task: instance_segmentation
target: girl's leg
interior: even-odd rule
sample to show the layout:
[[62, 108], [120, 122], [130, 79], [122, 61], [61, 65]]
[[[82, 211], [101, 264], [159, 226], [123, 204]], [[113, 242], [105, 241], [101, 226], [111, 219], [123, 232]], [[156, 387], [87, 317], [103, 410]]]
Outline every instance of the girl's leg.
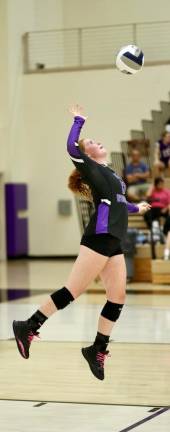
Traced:
[[38, 330], [51, 315], [59, 309], [64, 309], [67, 305], [84, 292], [87, 286], [102, 270], [109, 258], [101, 255], [86, 247], [81, 244], [79, 255], [74, 265], [70, 275], [66, 283], [66, 286], [55, 292], [49, 297], [45, 304], [40, 307], [27, 321], [13, 321], [13, 327], [14, 333], [20, 354], [25, 358], [29, 358], [29, 349], [33, 338], [38, 335]]
[[116, 320], [118, 319], [125, 301], [126, 273], [126, 268], [123, 254], [111, 257], [107, 262], [104, 268], [101, 272], [100, 275], [106, 290], [107, 302], [104, 307], [99, 318], [98, 329], [97, 335], [93, 345], [82, 349], [83, 355], [89, 364], [90, 368], [92, 372], [98, 379], [103, 380], [104, 378], [104, 360], [108, 353], [107, 346], [109, 342], [109, 337]]
[[[70, 274], [67, 280], [65, 285], [66, 289], [70, 292], [74, 300], [83, 293], [86, 289], [90, 282], [92, 282], [95, 278], [102, 270], [108, 260], [108, 257], [102, 255], [90, 249], [85, 246], [81, 245], [79, 254], [74, 264]], [[57, 308], [50, 295], [48, 300], [39, 309], [46, 317], [50, 317], [54, 313], [56, 312]]]
[[119, 255], [116, 255], [110, 258], [106, 264], [100, 275], [106, 291], [107, 303], [104, 308], [99, 318], [98, 328], [98, 332], [105, 335], [109, 336], [116, 321], [119, 317], [120, 313], [125, 301], [126, 293], [126, 266], [124, 256], [123, 254]]

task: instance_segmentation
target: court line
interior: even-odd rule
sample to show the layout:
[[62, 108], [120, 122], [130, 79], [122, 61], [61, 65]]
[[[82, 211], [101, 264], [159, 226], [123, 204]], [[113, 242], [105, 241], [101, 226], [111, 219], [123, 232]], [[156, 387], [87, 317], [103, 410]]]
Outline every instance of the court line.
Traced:
[[[24, 402], [43, 403], [62, 404], [66, 404], [85, 405], [106, 406], [113, 406], [131, 407], [129, 408], [137, 407], [144, 408], [148, 407], [153, 408], [153, 406], [154, 405], [145, 404], [147, 405], [136, 404], [138, 405], [132, 404], [131, 405], [124, 403], [125, 404], [119, 403], [112, 403], [84, 402], [73, 401], [49, 400], [42, 401], [38, 400], [30, 399], [16, 399], [4, 398], [0, 398], [0, 401], [15, 402]], [[169, 404], [167, 407], [161, 407], [162, 409], [166, 409], [169, 410], [170, 408]], [[160, 406], [158, 407], [154, 407], [156, 409], [160, 409]], [[118, 431], [121, 432], [123, 431]]]
[[[131, 341], [122, 341], [111, 339], [109, 343], [111, 344], [118, 345], [157, 345], [161, 345], [164, 347], [166, 344], [169, 348], [170, 342], [153, 342], [149, 341], [145, 342], [135, 341], [137, 342]], [[88, 344], [93, 341], [87, 340], [89, 341], [85, 340], [81, 341], [82, 340], [53, 340], [42, 339], [38, 341], [40, 342], [38, 343], [57, 344], [65, 344], [69, 343], [74, 344]], [[3, 342], [15, 341], [15, 339], [16, 338], [12, 337], [1, 339], [1, 336], [0, 339], [0, 343]]]
[[155, 407], [151, 409], [147, 412], [154, 412], [159, 410], [160, 409], [162, 408], [160, 407]]
[[133, 429], [134, 429], [142, 424], [143, 424], [162, 414], [170, 409], [170, 407], [166, 407], [165, 409], [165, 407], [160, 410], [161, 411], [156, 412], [153, 414], [133, 424], [124, 429], [122, 429], [118, 432], [128, 432], [132, 430]]

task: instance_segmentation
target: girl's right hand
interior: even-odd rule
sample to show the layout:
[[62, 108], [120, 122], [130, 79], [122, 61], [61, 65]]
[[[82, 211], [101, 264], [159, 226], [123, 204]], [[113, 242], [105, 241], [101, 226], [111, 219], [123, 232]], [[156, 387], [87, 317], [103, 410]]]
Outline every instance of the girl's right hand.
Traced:
[[137, 206], [139, 209], [138, 215], [139, 214], [143, 215], [144, 214], [151, 209], [151, 205], [149, 203], [145, 202], [140, 202], [142, 203], [137, 204]]
[[70, 107], [69, 111], [74, 117], [79, 116], [86, 120], [87, 118], [87, 117], [83, 115], [83, 108], [77, 104], [73, 105], [72, 107]]

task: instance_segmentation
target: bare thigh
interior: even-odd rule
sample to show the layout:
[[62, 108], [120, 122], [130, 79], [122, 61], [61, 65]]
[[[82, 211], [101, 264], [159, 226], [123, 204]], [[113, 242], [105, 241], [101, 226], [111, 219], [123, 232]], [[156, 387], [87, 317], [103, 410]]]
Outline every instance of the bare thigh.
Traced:
[[85, 246], [81, 245], [79, 254], [74, 264], [71, 272], [66, 282], [65, 286], [69, 289], [73, 296], [75, 298], [82, 294], [85, 290], [89, 283], [93, 281], [96, 277], [104, 268], [109, 258], [94, 251]]
[[100, 274], [101, 279], [104, 285], [106, 292], [107, 299], [112, 302], [120, 304], [124, 304], [125, 300], [126, 292], [126, 266], [124, 256], [122, 253], [121, 255], [117, 255], [110, 258], [108, 260], [104, 268]]

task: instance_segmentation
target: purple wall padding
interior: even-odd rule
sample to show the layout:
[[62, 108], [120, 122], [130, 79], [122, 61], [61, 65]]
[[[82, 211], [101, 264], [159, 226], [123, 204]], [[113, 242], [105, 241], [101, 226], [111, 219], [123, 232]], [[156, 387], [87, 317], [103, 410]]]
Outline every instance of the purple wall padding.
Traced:
[[5, 191], [6, 213], [6, 231], [7, 251], [7, 255], [9, 258], [21, 256], [28, 256], [28, 218], [19, 219], [17, 214], [19, 210], [28, 210], [28, 203], [27, 184], [17, 184], [9, 183], [5, 185]]

